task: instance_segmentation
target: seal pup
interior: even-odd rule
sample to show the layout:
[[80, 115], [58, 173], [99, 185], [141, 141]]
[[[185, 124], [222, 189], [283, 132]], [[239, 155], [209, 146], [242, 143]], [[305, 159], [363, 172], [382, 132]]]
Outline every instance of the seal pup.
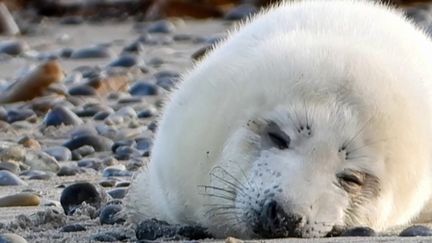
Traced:
[[150, 162], [143, 172], [138, 175], [131, 187], [127, 200], [130, 221], [135, 222], [148, 218], [155, 218], [175, 224], [201, 224], [217, 237], [234, 236], [246, 238], [305, 237], [323, 237], [340, 227], [367, 226], [379, 231], [408, 223], [417, 217], [426, 206], [431, 196], [431, 150], [432, 146], [431, 121], [432, 46], [428, 37], [399, 12], [384, 5], [363, 1], [304, 1], [291, 3], [282, 3], [267, 10], [243, 24], [190, 71], [169, 98], [160, 121]]

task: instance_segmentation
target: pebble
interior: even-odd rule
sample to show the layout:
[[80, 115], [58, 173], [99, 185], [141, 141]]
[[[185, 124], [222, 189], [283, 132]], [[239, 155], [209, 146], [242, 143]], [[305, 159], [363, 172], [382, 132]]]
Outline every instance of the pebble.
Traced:
[[70, 161], [72, 156], [71, 151], [67, 148], [63, 146], [53, 146], [55, 147], [50, 147], [44, 150], [44, 152], [55, 158], [58, 161]]
[[59, 126], [63, 124], [64, 125], [72, 125], [77, 126], [83, 124], [83, 121], [74, 113], [66, 107], [61, 106], [57, 106], [54, 108], [49, 112], [48, 112], [43, 121], [44, 126]]
[[116, 184], [116, 180], [106, 180], [99, 182], [99, 186], [100, 185], [103, 187], [114, 187]]
[[7, 110], [2, 106], [0, 106], [0, 120], [3, 121], [7, 121]]
[[375, 236], [377, 235], [375, 231], [371, 228], [367, 227], [355, 227], [346, 230], [343, 232], [342, 232], [341, 236], [346, 237], [370, 237]]
[[197, 240], [208, 239], [213, 238], [213, 236], [209, 234], [205, 228], [199, 226], [187, 225], [185, 226], [181, 226], [177, 231], [177, 235], [178, 235], [188, 240]]
[[118, 148], [122, 146], [132, 147], [131, 146], [136, 142], [133, 140], [118, 140], [120, 141], [116, 141], [113, 145], [111, 149], [111, 151], [115, 153]]
[[20, 30], [18, 26], [6, 5], [2, 2], [1, 4], [0, 2], [0, 33], [4, 35], [16, 35], [20, 34]]
[[115, 152], [115, 158], [119, 160], [128, 160], [133, 156], [141, 157], [141, 153], [137, 150], [128, 146], [121, 146], [117, 148]]
[[154, 116], [155, 114], [155, 112], [153, 110], [149, 109], [145, 109], [145, 110], [138, 112], [137, 116], [139, 117], [137, 118], [150, 118]]
[[173, 89], [174, 85], [175, 86], [179, 79], [179, 74], [175, 72], [167, 71], [162, 71], [158, 73], [157, 73], [154, 75], [157, 81], [156, 82], [157, 85], [169, 91]]
[[32, 118], [36, 118], [36, 115], [34, 111], [30, 109], [12, 109], [7, 112], [7, 121], [10, 123], [17, 122], [15, 121], [20, 121]]
[[154, 219], [148, 219], [150, 220], [145, 220], [138, 224], [135, 230], [136, 238], [139, 240], [155, 240], [164, 236], [165, 237], [171, 237], [175, 235], [176, 230], [171, 227], [168, 223]]
[[128, 68], [137, 65], [138, 63], [137, 57], [133, 55], [129, 55], [125, 54], [115, 60], [111, 62], [108, 66], [111, 67], [123, 67]]
[[127, 193], [128, 190], [125, 188], [116, 188], [118, 189], [114, 189], [107, 192], [112, 198], [117, 199], [121, 199], [125, 197]]
[[0, 41], [0, 54], [7, 54], [12, 56], [16, 56], [21, 54], [28, 49], [28, 45], [25, 43], [20, 41], [12, 40], [8, 40], [4, 41]]
[[114, 186], [119, 187], [129, 187], [131, 183], [130, 181], [121, 181], [119, 182]]
[[44, 62], [32, 69], [26, 72], [17, 79], [7, 90], [0, 93], [0, 103], [11, 103], [13, 102], [30, 100], [36, 97], [42, 97], [46, 91], [49, 86], [54, 83], [62, 81], [64, 79], [64, 75], [62, 67], [58, 61], [54, 60], [49, 60], [51, 61]]
[[123, 169], [115, 168], [117, 167], [108, 167], [104, 169], [102, 175], [104, 177], [123, 177], [132, 176], [132, 173]]
[[98, 241], [106, 242], [123, 241], [128, 239], [128, 238], [125, 234], [121, 232], [110, 231], [108, 232], [100, 233], [94, 236], [93, 235], [93, 240]]
[[135, 139], [136, 143], [136, 148], [139, 150], [146, 151], [150, 151], [152, 147], [152, 143], [153, 143], [151, 139], [146, 137], [140, 137]]
[[79, 59], [98, 58], [109, 58], [113, 55], [112, 54], [109, 48], [102, 46], [97, 46], [93, 47], [90, 47], [78, 49], [73, 51], [70, 57], [70, 58], [75, 59]]
[[245, 241], [232, 237], [227, 237], [224, 242], [227, 243], [242, 243]]
[[233, 8], [226, 13], [224, 17], [225, 20], [241, 20], [246, 18], [249, 17], [257, 12], [257, 8], [254, 6], [250, 4], [242, 4], [238, 6]]
[[70, 215], [74, 212], [77, 207], [81, 205], [82, 202], [85, 202], [96, 208], [99, 208], [103, 202], [102, 196], [98, 189], [93, 185], [87, 182], [81, 182], [70, 185], [65, 188], [61, 194], [60, 201], [66, 215]]
[[146, 31], [149, 33], [161, 33], [165, 34], [172, 33], [175, 29], [175, 28], [174, 24], [169, 21], [165, 20], [161, 20], [152, 23], [147, 26]]
[[0, 243], [27, 243], [27, 241], [22, 237], [16, 234], [10, 233], [2, 233], [4, 234], [0, 234]]
[[83, 225], [79, 224], [69, 224], [71, 225], [66, 225], [62, 227], [61, 232], [73, 232], [86, 231], [86, 229]]
[[0, 186], [12, 186], [23, 185], [27, 185], [27, 183], [22, 180], [17, 176], [11, 172], [10, 171], [2, 170], [0, 172]]
[[17, 207], [22, 206], [20, 207], [27, 206], [36, 206], [40, 205], [41, 200], [38, 196], [32, 193], [26, 192], [23, 192], [3, 197], [0, 197], [0, 207]]
[[108, 205], [102, 208], [99, 218], [100, 219], [100, 223], [101, 225], [106, 224], [121, 224], [125, 222], [125, 219], [120, 217], [117, 215], [116, 214], [122, 210], [122, 207], [118, 205], [115, 205], [111, 204], [113, 205]]
[[18, 164], [14, 162], [4, 161], [2, 162], [0, 162], [0, 170], [6, 170], [11, 172], [15, 174], [19, 173], [20, 169]]
[[60, 166], [55, 158], [46, 153], [42, 151], [27, 150], [26, 154], [26, 158], [24, 163], [32, 168], [31, 169], [46, 171], [55, 172], [55, 174], [58, 170], [59, 172]]
[[93, 96], [97, 95], [96, 89], [88, 85], [78, 85], [73, 87], [72, 87], [68, 90], [68, 94], [74, 96]]
[[106, 119], [108, 116], [112, 114], [112, 112], [106, 111], [100, 111], [96, 113], [93, 117], [94, 120], [99, 121]]
[[95, 149], [91, 146], [87, 145], [85, 145], [79, 148], [74, 150], [74, 152], [79, 154], [82, 157], [84, 157], [95, 153]]
[[86, 135], [90, 135], [90, 136], [99, 134], [98, 133], [97, 130], [92, 126], [80, 126], [82, 127], [78, 127], [72, 130], [70, 134], [70, 137], [74, 138]]
[[131, 95], [136, 96], [147, 96], [156, 95], [159, 93], [158, 90], [157, 86], [154, 85], [144, 81], [137, 81], [130, 87], [129, 92]]
[[6, 148], [0, 148], [0, 161], [8, 161], [10, 160], [15, 161], [25, 161], [26, 157], [26, 149], [21, 146], [10, 146], [9, 148], [8, 144]]
[[35, 150], [40, 150], [41, 148], [41, 147], [40, 143], [36, 140], [28, 136], [24, 136], [18, 140], [18, 144], [20, 144], [27, 148], [29, 148]]
[[95, 150], [96, 151], [108, 151], [111, 149], [113, 142], [109, 139], [108, 138], [97, 135], [81, 135], [83, 136], [79, 136], [75, 137], [68, 141], [63, 145], [71, 150], [74, 150], [85, 145], [87, 145], [92, 146]]
[[23, 176], [28, 176], [28, 179], [31, 180], [47, 180], [51, 178], [52, 177], [52, 173], [48, 173], [43, 171], [37, 170], [30, 170], [20, 174]]
[[98, 160], [94, 159], [85, 159], [78, 161], [77, 165], [80, 167], [86, 168], [90, 168], [95, 170], [97, 171], [102, 168], [102, 162]]
[[127, 53], [136, 53], [136, 54], [140, 53], [144, 51], [144, 47], [140, 40], [137, 40], [124, 47], [122, 52]]
[[428, 227], [421, 225], [414, 225], [403, 230], [399, 235], [399, 236], [406, 237], [427, 236], [432, 236], [432, 229]]
[[73, 176], [83, 171], [79, 168], [80, 167], [65, 165], [67, 166], [62, 166], [58, 172], [57, 171], [57, 176]]

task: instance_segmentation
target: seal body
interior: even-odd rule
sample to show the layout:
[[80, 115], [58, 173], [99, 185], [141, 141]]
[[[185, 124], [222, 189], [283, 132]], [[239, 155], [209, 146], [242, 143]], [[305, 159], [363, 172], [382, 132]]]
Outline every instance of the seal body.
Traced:
[[135, 222], [148, 218], [155, 218], [178, 224], [201, 224], [217, 237], [234, 236], [247, 238], [274, 237], [322, 237], [339, 227], [366, 226], [379, 230], [408, 223], [417, 217], [426, 206], [431, 195], [431, 150], [432, 146], [431, 119], [432, 46], [430, 40], [400, 13], [386, 6], [363, 1], [306, 1], [280, 4], [258, 15], [234, 31], [205, 58], [183, 77], [183, 81], [171, 95], [159, 124], [150, 163], [135, 179], [127, 198], [130, 219]]

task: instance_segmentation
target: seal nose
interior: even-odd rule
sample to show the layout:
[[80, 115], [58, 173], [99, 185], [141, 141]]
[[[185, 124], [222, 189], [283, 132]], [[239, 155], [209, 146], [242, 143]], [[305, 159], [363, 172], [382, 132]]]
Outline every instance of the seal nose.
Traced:
[[300, 237], [299, 228], [302, 221], [302, 217], [298, 215], [294, 214], [290, 214], [286, 213], [282, 207], [275, 201], [271, 200], [266, 203], [265, 204], [260, 214], [259, 218], [259, 222], [255, 226], [254, 232], [264, 237], [268, 238], [291, 237]]

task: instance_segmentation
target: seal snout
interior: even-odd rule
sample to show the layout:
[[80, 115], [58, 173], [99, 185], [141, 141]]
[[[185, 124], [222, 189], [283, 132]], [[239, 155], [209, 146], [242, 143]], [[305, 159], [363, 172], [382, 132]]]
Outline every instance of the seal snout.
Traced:
[[301, 237], [300, 230], [301, 225], [303, 220], [301, 216], [296, 214], [288, 213], [283, 209], [279, 203], [274, 200], [268, 200], [264, 205], [261, 211], [257, 212], [258, 216], [257, 220], [258, 222], [254, 224], [253, 231], [263, 237], [269, 238], [290, 237]]

